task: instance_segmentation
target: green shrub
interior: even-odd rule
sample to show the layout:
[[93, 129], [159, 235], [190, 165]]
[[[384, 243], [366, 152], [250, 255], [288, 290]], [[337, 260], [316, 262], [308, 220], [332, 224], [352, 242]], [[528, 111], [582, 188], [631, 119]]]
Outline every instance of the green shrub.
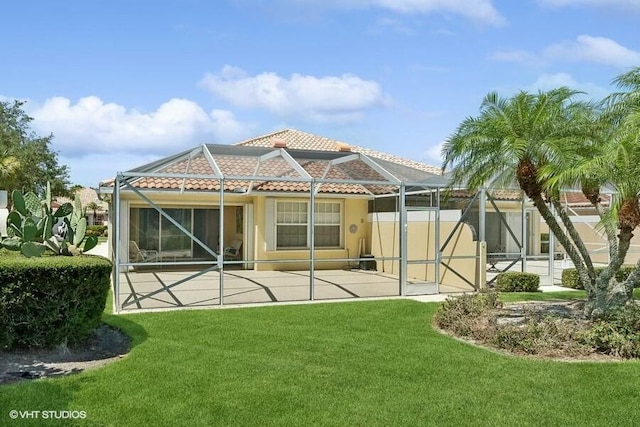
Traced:
[[[578, 274], [576, 268], [568, 268], [563, 270], [561, 277], [561, 285], [565, 287], [576, 289], [585, 289], [580, 282]], [[626, 280], [629, 275], [636, 266], [622, 266], [615, 276], [618, 281], [622, 281]], [[605, 267], [598, 267], [594, 269], [598, 276]], [[633, 287], [640, 287], [640, 284], [636, 283]]]
[[616, 355], [625, 358], [636, 358], [640, 357], [640, 307], [635, 304], [630, 304], [616, 311], [606, 318], [596, 321], [588, 332], [582, 337], [585, 343], [594, 347], [603, 353]]
[[99, 325], [109, 289], [112, 266], [111, 262], [105, 258], [92, 256], [66, 257], [49, 256], [38, 258], [28, 258], [6, 254], [0, 257], [0, 349], [6, 349], [24, 347], [47, 347], [62, 344], [72, 344], [80, 341]]
[[93, 225], [87, 227], [86, 235], [89, 236], [102, 237], [106, 237], [108, 233], [107, 232], [107, 226], [101, 225]]
[[476, 332], [484, 330], [476, 325], [475, 321], [481, 318], [493, 309], [502, 307], [502, 303], [498, 299], [498, 294], [494, 291], [488, 291], [475, 294], [465, 294], [457, 296], [448, 297], [441, 306], [434, 316], [434, 321], [440, 328], [451, 331], [460, 336], [471, 336], [475, 338], [481, 338], [474, 336]]
[[496, 285], [499, 292], [536, 292], [539, 290], [540, 278], [538, 275], [532, 273], [518, 272], [505, 272], [497, 275]]

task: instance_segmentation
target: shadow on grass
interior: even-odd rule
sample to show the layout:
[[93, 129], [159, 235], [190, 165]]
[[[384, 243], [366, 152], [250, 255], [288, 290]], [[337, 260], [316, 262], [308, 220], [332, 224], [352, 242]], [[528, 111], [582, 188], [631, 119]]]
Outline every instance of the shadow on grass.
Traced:
[[102, 319], [103, 322], [108, 325], [118, 329], [127, 335], [131, 340], [131, 346], [130, 351], [136, 346], [144, 342], [148, 337], [148, 333], [141, 325], [126, 317], [110, 314], [103, 314]]

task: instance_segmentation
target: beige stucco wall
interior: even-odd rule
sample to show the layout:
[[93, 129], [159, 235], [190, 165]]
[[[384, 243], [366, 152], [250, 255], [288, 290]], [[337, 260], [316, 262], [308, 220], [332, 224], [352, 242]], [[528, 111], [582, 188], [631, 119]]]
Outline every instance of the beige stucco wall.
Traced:
[[[594, 263], [604, 264], [608, 263], [608, 245], [602, 229], [598, 226], [599, 218], [594, 215], [586, 215], [582, 216], [571, 216], [570, 218], [588, 250]], [[629, 251], [625, 260], [625, 264], [636, 264], [640, 259], [640, 232], [635, 232], [630, 245]], [[542, 220], [540, 227], [542, 232], [549, 232], [548, 225]], [[556, 240], [556, 253], [563, 254], [564, 250]]]
[[[449, 265], [459, 274], [472, 283], [478, 284], [476, 255], [478, 248], [477, 242], [473, 240], [473, 232], [468, 224], [461, 224], [452, 237], [442, 254], [442, 261]], [[408, 261], [435, 260], [436, 255], [436, 226], [433, 213], [425, 212], [409, 212], [407, 220], [407, 239]], [[372, 246], [371, 252], [376, 258], [399, 257], [399, 228], [398, 215], [393, 213], [370, 214]], [[442, 246], [455, 227], [460, 216], [460, 210], [453, 211], [441, 211], [441, 216], [439, 238], [439, 245]], [[435, 264], [408, 264], [407, 269], [408, 280], [412, 279], [435, 282]], [[469, 287], [468, 283], [453, 273], [450, 269], [440, 266], [440, 283], [444, 285]], [[378, 260], [378, 270], [386, 273], [399, 274], [400, 266], [399, 260]]]
[[[269, 250], [267, 246], [268, 228], [273, 226], [273, 217], [267, 214], [267, 200], [293, 200], [297, 198], [274, 195], [251, 194], [247, 195], [225, 195], [224, 227], [225, 247], [237, 238], [245, 241], [243, 259], [247, 261], [263, 261], [246, 264], [251, 268], [264, 271], [277, 270], [309, 270], [310, 250]], [[339, 269], [348, 265], [357, 266], [356, 260], [349, 263], [346, 259], [356, 259], [362, 254], [371, 254], [377, 257], [398, 257], [398, 223], [392, 220], [379, 220], [380, 216], [395, 214], [368, 215], [368, 200], [364, 198], [325, 198], [318, 196], [317, 201], [329, 200], [341, 202], [343, 211], [342, 236], [342, 248], [315, 249], [315, 269]], [[462, 223], [443, 253], [442, 260], [472, 283], [478, 283], [476, 255], [478, 245], [473, 239], [473, 232], [468, 225]], [[432, 219], [421, 220], [413, 215], [424, 213], [410, 212], [408, 230], [408, 260], [435, 260], [435, 223]], [[217, 208], [219, 202], [218, 193], [178, 193], [144, 192], [146, 196], [161, 207], [205, 208]], [[149, 207], [147, 203], [134, 194], [123, 192], [121, 220], [124, 226], [121, 238], [121, 252], [123, 256], [127, 254], [129, 207]], [[433, 264], [408, 265], [408, 279], [435, 281], [435, 268]], [[461, 211], [441, 211], [440, 238], [441, 246], [456, 224]], [[464, 281], [442, 265], [440, 271], [440, 283], [445, 284], [469, 286]], [[399, 262], [388, 260], [377, 262], [378, 271], [399, 274]], [[236, 233], [236, 210], [240, 206], [244, 211], [243, 223], [246, 234]], [[308, 196], [304, 195], [297, 200], [308, 200]], [[466, 259], [451, 259], [465, 255]]]
[[[361, 238], [366, 242], [368, 229], [367, 218], [368, 203], [366, 198], [332, 199], [317, 197], [316, 201], [328, 200], [341, 202], [343, 211], [342, 235], [343, 243], [343, 248], [315, 249], [314, 256], [316, 269], [339, 269], [349, 264], [345, 260], [349, 258], [357, 258]], [[255, 269], [264, 271], [277, 270], [308, 270], [310, 266], [310, 250], [269, 250], [267, 246], [267, 228], [274, 226], [266, 210], [267, 200], [270, 198], [274, 200], [297, 200], [294, 198], [267, 196], [254, 196], [254, 220], [255, 260], [276, 261], [279, 262], [255, 263]], [[298, 261], [282, 262], [286, 260], [300, 260]], [[306, 196], [303, 200], [309, 200]]]

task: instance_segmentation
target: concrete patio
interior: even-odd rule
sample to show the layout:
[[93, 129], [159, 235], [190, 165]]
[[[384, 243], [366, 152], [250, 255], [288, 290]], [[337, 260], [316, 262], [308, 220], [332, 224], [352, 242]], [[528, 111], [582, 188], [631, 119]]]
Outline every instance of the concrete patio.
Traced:
[[[194, 271], [130, 271], [120, 274], [120, 290], [117, 296], [117, 303], [124, 311], [146, 309], [163, 309], [183, 307], [203, 307], [220, 305], [220, 273], [216, 271], [201, 272], [196, 276]], [[303, 301], [310, 300], [310, 276], [308, 271], [275, 271], [225, 270], [223, 279], [223, 305], [229, 305]], [[342, 300], [346, 299], [391, 297], [400, 295], [398, 277], [387, 273], [354, 269], [355, 270], [317, 270], [314, 276], [314, 300]], [[448, 294], [474, 291], [471, 287], [461, 288], [442, 285], [438, 288], [435, 283], [415, 282], [408, 280], [406, 295]]]

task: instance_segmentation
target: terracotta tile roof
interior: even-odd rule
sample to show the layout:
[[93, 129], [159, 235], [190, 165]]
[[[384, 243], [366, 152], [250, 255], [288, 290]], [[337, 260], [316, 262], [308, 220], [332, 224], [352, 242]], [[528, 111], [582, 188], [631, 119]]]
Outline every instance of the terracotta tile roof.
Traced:
[[[571, 208], [592, 208], [592, 205], [581, 192], [568, 192], [561, 192], [560, 202]], [[495, 200], [510, 201], [519, 201], [521, 196], [521, 190], [504, 190], [488, 189], [489, 193]], [[472, 198], [475, 194], [475, 192], [467, 190], [454, 190], [450, 193], [452, 198]], [[611, 194], [601, 194], [601, 202], [603, 206], [609, 206], [611, 199]]]
[[[354, 194], [383, 194], [397, 191], [396, 187], [390, 185], [385, 177], [365, 162], [357, 158], [332, 165], [330, 159], [348, 156], [352, 152], [364, 154], [377, 159], [382, 163], [384, 168], [402, 179], [411, 179], [420, 180], [440, 173], [439, 169], [428, 165], [361, 147], [350, 146], [342, 142], [296, 130], [285, 130], [242, 142], [233, 146], [207, 145], [202, 148], [208, 150], [223, 176], [262, 177], [273, 177], [273, 180], [261, 181], [242, 180], [238, 181], [225, 180], [225, 191], [232, 191], [239, 189], [247, 190], [250, 185], [251, 191], [308, 192], [311, 185], [306, 182], [278, 181], [276, 177], [301, 178], [300, 173], [282, 156], [269, 157], [260, 161], [261, 156], [271, 152], [279, 147], [284, 148], [307, 173], [311, 177], [342, 181], [370, 181], [375, 183], [367, 185], [340, 182], [319, 184], [319, 193]], [[189, 175], [215, 175], [214, 170], [204, 154], [192, 150], [166, 159], [165, 166], [161, 160], [137, 169], [160, 173], [184, 174], [184, 178], [172, 177], [142, 177], [132, 181], [132, 185], [139, 188], [175, 190], [219, 191], [219, 179], [201, 179], [189, 178]], [[316, 155], [318, 152], [333, 152], [329, 154]], [[399, 176], [398, 171], [405, 172], [406, 176]]]
[[[566, 204], [567, 206], [575, 208], [586, 207], [592, 208], [591, 202], [580, 192], [563, 192], [561, 196], [561, 202]], [[608, 194], [602, 194], [600, 195], [602, 205], [608, 206], [611, 200], [611, 196]]]
[[293, 149], [320, 151], [340, 151], [340, 148], [344, 148], [349, 147], [351, 152], [361, 153], [374, 158], [388, 161], [397, 164], [426, 172], [437, 175], [442, 173], [441, 168], [429, 165], [413, 160], [355, 145], [350, 145], [340, 141], [301, 131], [292, 129], [287, 129], [250, 139], [236, 144], [240, 146], [267, 147], [273, 147], [275, 141], [286, 141], [286, 148]]
[[[508, 201], [519, 201], [521, 198], [521, 190], [513, 190], [489, 189], [488, 192], [491, 197], [495, 200]], [[465, 190], [454, 190], [450, 192], [450, 197], [455, 198], [459, 198], [468, 199], [474, 197], [477, 191]]]
[[[101, 212], [105, 211], [108, 207], [107, 203], [99, 199], [97, 193], [95, 189], [88, 187], [77, 190], [75, 194], [79, 196], [82, 206], [85, 207], [90, 203], [95, 202], [99, 207], [95, 212]], [[58, 207], [63, 204], [67, 202], [73, 203], [74, 202], [73, 198], [63, 197], [59, 197], [52, 201], [53, 207]]]

